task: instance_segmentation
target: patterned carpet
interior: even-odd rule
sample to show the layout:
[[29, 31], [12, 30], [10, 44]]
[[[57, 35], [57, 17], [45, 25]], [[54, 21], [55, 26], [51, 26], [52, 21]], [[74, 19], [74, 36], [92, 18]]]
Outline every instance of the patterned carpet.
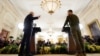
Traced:
[[[49, 55], [51, 54], [47, 55], [34, 55], [37, 56], [76, 56], [74, 55], [69, 55], [59, 54]], [[9, 54], [0, 54], [0, 56], [19, 56], [16, 54], [17, 55]], [[100, 56], [100, 54], [87, 54], [87, 56]]]

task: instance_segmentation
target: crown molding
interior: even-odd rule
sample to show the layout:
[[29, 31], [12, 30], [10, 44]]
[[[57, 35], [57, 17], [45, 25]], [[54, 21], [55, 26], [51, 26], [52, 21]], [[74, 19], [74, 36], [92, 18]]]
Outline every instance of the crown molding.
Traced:
[[7, 11], [5, 12], [9, 12], [16, 18], [14, 19], [19, 20], [22, 16], [22, 14], [14, 7], [16, 6], [12, 6], [14, 5], [9, 1], [11, 0], [2, 0], [2, 6], [5, 8], [3, 9]]
[[9, 2], [16, 11], [18, 14], [16, 15], [20, 14], [21, 17], [25, 14], [20, 10], [21, 9], [17, 7], [12, 0], [9, 0]]
[[85, 10], [81, 11], [80, 15], [79, 13], [80, 18], [84, 18], [80, 20], [83, 20], [85, 18], [83, 17], [89, 16], [87, 14], [91, 13], [96, 7], [98, 10], [98, 7], [97, 7], [99, 3], [97, 2], [100, 0], [95, 1], [97, 0], [91, 0], [91, 2], [86, 6], [87, 7], [83, 9]]

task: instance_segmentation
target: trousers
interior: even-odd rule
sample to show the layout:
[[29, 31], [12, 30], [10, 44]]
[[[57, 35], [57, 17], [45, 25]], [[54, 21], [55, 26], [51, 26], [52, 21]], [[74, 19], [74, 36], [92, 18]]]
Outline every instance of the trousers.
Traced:
[[24, 33], [23, 38], [21, 42], [21, 47], [20, 48], [19, 55], [28, 54], [30, 54], [30, 39], [32, 36], [32, 29], [31, 28], [29, 29], [24, 30]]
[[72, 37], [73, 37], [76, 44], [76, 51], [79, 52], [83, 52], [84, 50], [84, 46], [82, 37], [81, 32], [79, 25], [75, 25], [77, 26], [71, 26], [71, 31]]

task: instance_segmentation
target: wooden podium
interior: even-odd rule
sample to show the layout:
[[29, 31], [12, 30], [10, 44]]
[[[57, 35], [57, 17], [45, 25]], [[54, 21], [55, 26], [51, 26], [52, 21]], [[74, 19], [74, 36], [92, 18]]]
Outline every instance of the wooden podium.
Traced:
[[30, 50], [32, 54], [35, 54], [35, 37], [32, 37], [30, 43]]
[[32, 36], [30, 40], [30, 49], [31, 53], [36, 54], [35, 41], [35, 35], [37, 32], [41, 32], [41, 28], [39, 27], [34, 27], [33, 29]]
[[75, 42], [72, 36], [70, 29], [70, 27], [64, 27], [62, 31], [68, 33], [69, 39], [69, 49], [68, 50], [69, 54], [75, 54], [76, 50]]

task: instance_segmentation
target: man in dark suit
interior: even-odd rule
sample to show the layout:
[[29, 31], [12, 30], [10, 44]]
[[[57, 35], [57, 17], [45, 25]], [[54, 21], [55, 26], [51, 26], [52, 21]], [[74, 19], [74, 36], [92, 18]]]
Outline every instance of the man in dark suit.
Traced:
[[[19, 56], [31, 56], [30, 49], [30, 39], [32, 36], [32, 31], [35, 31], [33, 30], [32, 29], [34, 19], [35, 20], [39, 18], [41, 16], [34, 17], [34, 13], [32, 12], [30, 12], [29, 15], [27, 15], [24, 21], [24, 34], [23, 38], [21, 42], [20, 53], [19, 51]], [[25, 53], [24, 54], [24, 52], [25, 52]]]
[[77, 56], [86, 56], [84, 51], [84, 47], [81, 33], [79, 25], [79, 19], [75, 14], [74, 15], [72, 10], [68, 10], [68, 15], [64, 25], [63, 28], [67, 25], [69, 25], [71, 29], [70, 28], [72, 36], [74, 39], [76, 43], [76, 46]]

